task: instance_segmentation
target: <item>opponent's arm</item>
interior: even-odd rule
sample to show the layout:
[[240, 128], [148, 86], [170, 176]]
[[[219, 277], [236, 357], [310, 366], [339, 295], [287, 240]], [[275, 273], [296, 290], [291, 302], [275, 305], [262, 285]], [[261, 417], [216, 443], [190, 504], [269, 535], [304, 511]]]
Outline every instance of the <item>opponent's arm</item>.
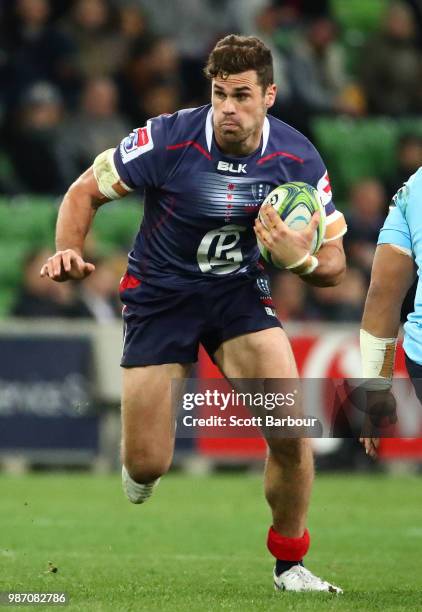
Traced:
[[361, 326], [366, 332], [380, 338], [397, 336], [399, 328], [401, 307], [405, 297], [415, 278], [415, 265], [412, 257], [399, 247], [389, 244], [380, 244], [376, 250], [372, 268], [370, 285], [367, 296]]
[[[387, 412], [396, 404], [390, 391], [392, 380], [397, 339], [400, 323], [400, 316], [402, 304], [407, 292], [411, 286], [415, 277], [415, 265], [410, 253], [406, 249], [390, 244], [382, 244], [377, 247], [372, 268], [371, 281], [365, 305], [360, 334], [360, 340], [363, 377], [368, 380], [365, 384], [367, 391], [367, 406], [368, 414], [374, 409], [382, 408]], [[371, 424], [368, 417], [365, 427], [366, 433], [360, 440], [369, 455], [375, 458], [377, 454], [379, 443], [379, 439], [376, 434], [370, 434]]]
[[363, 377], [372, 381], [367, 385], [377, 390], [390, 389], [393, 372], [395, 350], [400, 322], [400, 314], [403, 301], [415, 277], [415, 265], [412, 257], [401, 247], [391, 244], [382, 244], [377, 247], [372, 268], [371, 279], [363, 314], [360, 336], [363, 373]]
[[90, 228], [97, 209], [106, 202], [123, 197], [131, 191], [119, 178], [112, 159], [112, 149], [99, 155], [95, 160], [93, 166], [81, 175], [71, 186], [64, 197], [59, 210], [56, 229], [56, 252], [43, 266], [40, 273], [42, 277], [48, 277], [59, 282], [71, 279], [83, 279], [94, 271], [95, 266], [83, 260], [83, 249], [86, 236]]
[[333, 286], [339, 284], [343, 278], [346, 267], [345, 257], [341, 237], [331, 240], [323, 245], [316, 256], [310, 255], [310, 251], [314, 235], [319, 223], [319, 213], [315, 213], [307, 227], [301, 231], [292, 230], [280, 218], [272, 206], [261, 207], [260, 213], [263, 223], [258, 218], [255, 222], [255, 232], [260, 241], [270, 250], [273, 256], [273, 261], [278, 262], [280, 268], [288, 269], [299, 275], [310, 284], [318, 286]]

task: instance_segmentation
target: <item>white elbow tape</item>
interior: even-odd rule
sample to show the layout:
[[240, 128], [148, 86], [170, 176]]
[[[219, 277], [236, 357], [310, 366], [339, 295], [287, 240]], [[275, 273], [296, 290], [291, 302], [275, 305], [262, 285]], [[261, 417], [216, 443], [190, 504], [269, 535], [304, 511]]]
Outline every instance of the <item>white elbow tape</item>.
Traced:
[[94, 161], [93, 166], [93, 170], [100, 192], [107, 198], [111, 200], [118, 199], [122, 197], [133, 190], [128, 187], [121, 179], [115, 166], [113, 157], [114, 153], [114, 149], [108, 149], [97, 156]]
[[360, 345], [362, 364], [362, 375], [364, 379], [367, 379], [364, 385], [366, 389], [372, 391], [389, 389], [392, 384], [392, 380], [396, 348], [397, 342], [397, 338], [378, 338], [361, 328], [360, 333]]

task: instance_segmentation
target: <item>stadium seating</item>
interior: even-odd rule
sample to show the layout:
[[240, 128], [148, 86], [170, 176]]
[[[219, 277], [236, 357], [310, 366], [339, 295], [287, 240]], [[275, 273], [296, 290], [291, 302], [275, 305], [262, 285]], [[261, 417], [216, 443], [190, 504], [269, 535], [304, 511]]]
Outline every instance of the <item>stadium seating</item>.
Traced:
[[346, 52], [346, 57], [347, 69], [351, 75], [357, 75], [361, 61], [361, 55], [362, 49], [370, 35], [378, 30], [384, 13], [388, 4], [388, 0], [371, 0], [367, 2], [360, 0], [331, 0], [331, 7], [333, 15], [340, 27], [340, 38]]
[[[0, 317], [4, 317], [8, 314], [16, 292], [22, 281], [23, 262], [26, 256], [34, 249], [53, 248], [54, 244], [54, 230], [57, 214], [57, 202], [52, 198], [40, 198], [29, 196], [11, 199], [0, 198]], [[142, 214], [142, 207], [138, 202], [124, 200], [124, 202], [113, 203], [100, 209], [96, 216], [93, 234], [95, 250], [102, 254], [106, 254], [118, 250], [128, 250], [138, 229]]]
[[47, 245], [52, 242], [56, 215], [57, 211], [53, 198], [41, 198], [34, 196], [23, 196], [12, 200], [0, 199], [0, 240], [2, 244], [7, 243], [13, 243], [17, 240], [34, 246], [43, 245]]
[[315, 144], [319, 150], [329, 170], [332, 184], [338, 198], [344, 200], [347, 195], [347, 190], [352, 183], [360, 179], [372, 176], [386, 179], [390, 173], [394, 171], [395, 163], [396, 144], [400, 135], [404, 133], [417, 133], [422, 135], [422, 120], [412, 118], [396, 120], [385, 118], [352, 120], [354, 119], [321, 117], [313, 121], [313, 129]]
[[30, 248], [26, 243], [18, 242], [17, 243], [0, 241], [0, 318], [7, 315], [13, 302], [16, 290], [21, 283], [22, 275], [23, 262], [26, 252]]
[[362, 2], [362, 0], [331, 0], [331, 7], [333, 14], [344, 31], [355, 32], [359, 32], [366, 35], [377, 30], [381, 21], [382, 15], [385, 11], [389, 3], [389, 0], [371, 0], [368, 2]]
[[93, 233], [100, 246], [104, 249], [109, 248], [122, 248], [128, 250], [139, 228], [140, 222], [142, 218], [142, 208], [139, 203], [133, 202], [129, 205], [127, 200], [115, 202], [103, 207], [97, 212], [94, 223]]

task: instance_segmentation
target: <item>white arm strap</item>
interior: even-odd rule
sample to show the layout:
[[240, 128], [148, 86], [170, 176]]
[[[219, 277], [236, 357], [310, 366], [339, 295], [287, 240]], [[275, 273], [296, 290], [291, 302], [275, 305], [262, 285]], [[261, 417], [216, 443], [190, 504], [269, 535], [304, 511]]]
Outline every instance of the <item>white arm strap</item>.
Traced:
[[100, 191], [104, 196], [110, 200], [118, 199], [123, 197], [133, 190], [126, 185], [121, 179], [115, 166], [113, 157], [114, 153], [114, 149], [108, 149], [97, 156], [94, 161], [93, 166], [93, 171]]
[[392, 384], [393, 370], [397, 342], [397, 338], [379, 338], [374, 336], [362, 328], [360, 331], [360, 345], [362, 364], [362, 377], [367, 380], [364, 385], [367, 390], [386, 390], [390, 388]]

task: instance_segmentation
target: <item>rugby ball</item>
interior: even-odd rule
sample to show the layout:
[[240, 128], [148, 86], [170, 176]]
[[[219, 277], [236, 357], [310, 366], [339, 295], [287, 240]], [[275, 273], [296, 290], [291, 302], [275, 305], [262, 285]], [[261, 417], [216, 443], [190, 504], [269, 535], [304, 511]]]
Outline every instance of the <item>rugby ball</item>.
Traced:
[[[315, 212], [320, 211], [320, 221], [314, 235], [311, 247], [311, 254], [315, 254], [320, 248], [324, 238], [326, 225], [326, 218], [325, 209], [318, 192], [313, 186], [303, 182], [290, 182], [279, 186], [272, 191], [265, 199], [261, 206], [271, 205], [276, 211], [284, 222], [292, 229], [296, 231], [300, 231], [306, 228]], [[275, 265], [272, 259], [271, 253], [258, 239], [258, 247], [263, 258], [269, 263]], [[263, 222], [259, 211], [258, 216], [259, 220]]]

